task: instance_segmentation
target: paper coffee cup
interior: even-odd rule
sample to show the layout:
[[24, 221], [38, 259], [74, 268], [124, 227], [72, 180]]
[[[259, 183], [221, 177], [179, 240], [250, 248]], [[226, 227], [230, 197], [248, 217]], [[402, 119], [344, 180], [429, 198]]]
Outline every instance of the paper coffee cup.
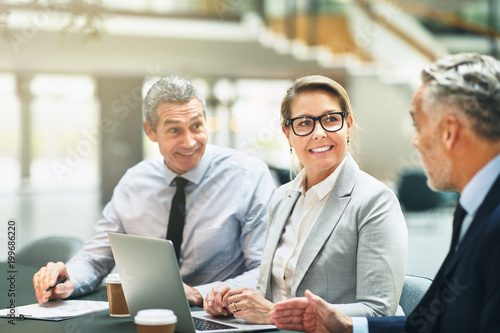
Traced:
[[108, 297], [109, 307], [110, 316], [115, 317], [126, 317], [130, 315], [123, 291], [120, 279], [119, 274], [109, 274], [105, 281], [107, 285], [107, 293]]
[[173, 311], [165, 309], [148, 309], [144, 310], [140, 310], [134, 318], [134, 321], [137, 326], [137, 333], [174, 333], [175, 327], [176, 322], [177, 324], [177, 318]]

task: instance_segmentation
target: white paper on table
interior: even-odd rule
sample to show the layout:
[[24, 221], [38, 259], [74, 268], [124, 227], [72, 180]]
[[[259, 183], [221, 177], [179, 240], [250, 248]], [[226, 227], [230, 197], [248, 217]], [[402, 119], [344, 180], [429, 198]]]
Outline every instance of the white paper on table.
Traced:
[[[42, 304], [33, 304], [16, 307], [16, 319], [22, 318], [22, 316], [27, 319], [56, 320], [62, 320], [104, 310], [108, 310], [109, 306], [108, 302], [100, 301], [76, 300], [55, 300]], [[11, 309], [0, 309], [0, 317], [10, 317]]]

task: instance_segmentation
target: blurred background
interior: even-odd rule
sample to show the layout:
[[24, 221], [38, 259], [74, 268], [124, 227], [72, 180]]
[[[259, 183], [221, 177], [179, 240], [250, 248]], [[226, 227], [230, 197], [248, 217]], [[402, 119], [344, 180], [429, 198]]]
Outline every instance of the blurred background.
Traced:
[[[0, 0], [0, 209], [1, 214], [0, 241], [5, 245], [8, 219], [16, 220], [18, 248], [49, 235], [71, 236], [84, 240], [89, 237], [116, 184], [126, 170], [140, 161], [158, 155], [157, 147], [150, 143], [142, 129], [141, 100], [155, 79], [172, 74], [190, 78], [204, 93], [207, 100], [210, 143], [234, 148], [259, 157], [267, 163], [280, 183], [280, 175], [290, 167], [288, 146], [279, 126], [279, 105], [286, 88], [294, 78], [309, 74], [321, 74], [338, 81], [347, 89], [359, 123], [359, 129], [355, 145], [355, 158], [364, 170], [393, 188], [403, 207], [410, 234], [408, 273], [433, 277], [446, 253], [450, 242], [452, 213], [457, 195], [431, 192], [427, 186], [417, 152], [411, 145], [413, 129], [409, 112], [412, 93], [419, 84], [419, 73], [423, 66], [444, 54], [471, 51], [498, 56], [500, 0], [253, 0], [101, 0], [50, 0], [10, 1]], [[5, 260], [7, 251], [1, 245], [0, 260]]]

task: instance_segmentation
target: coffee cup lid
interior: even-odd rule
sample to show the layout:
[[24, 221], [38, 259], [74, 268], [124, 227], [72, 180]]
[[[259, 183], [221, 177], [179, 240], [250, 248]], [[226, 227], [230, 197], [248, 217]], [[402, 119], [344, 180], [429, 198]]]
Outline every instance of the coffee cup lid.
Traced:
[[106, 283], [120, 283], [120, 278], [118, 273], [113, 273], [108, 275], [105, 280]]
[[136, 316], [134, 318], [134, 323], [141, 325], [163, 325], [174, 324], [178, 321], [173, 311], [166, 309], [147, 309], [138, 311]]

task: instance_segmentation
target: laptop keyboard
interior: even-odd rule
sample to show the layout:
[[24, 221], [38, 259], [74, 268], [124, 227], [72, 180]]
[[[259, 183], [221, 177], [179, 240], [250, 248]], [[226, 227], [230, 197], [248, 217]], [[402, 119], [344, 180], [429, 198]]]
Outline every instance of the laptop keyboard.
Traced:
[[196, 330], [202, 331], [219, 330], [230, 329], [234, 329], [235, 327], [212, 321], [201, 318], [196, 317], [192, 317], [193, 319], [194, 325]]

